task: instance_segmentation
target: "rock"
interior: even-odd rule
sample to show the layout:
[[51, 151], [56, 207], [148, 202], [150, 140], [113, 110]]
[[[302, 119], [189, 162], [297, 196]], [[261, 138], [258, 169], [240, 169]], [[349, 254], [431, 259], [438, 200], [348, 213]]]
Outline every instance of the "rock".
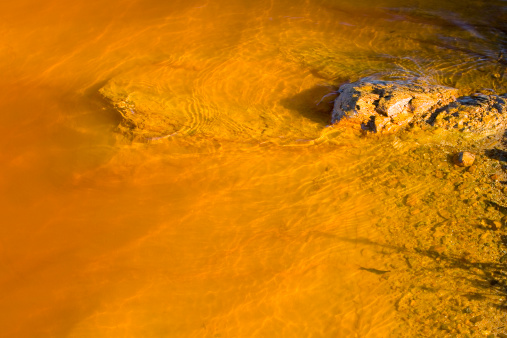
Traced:
[[475, 160], [475, 155], [469, 152], [461, 152], [457, 154], [456, 154], [453, 159], [455, 164], [459, 166], [466, 167], [471, 167]]
[[415, 194], [408, 194], [405, 199], [405, 203], [406, 205], [411, 207], [416, 205], [419, 204], [420, 200], [418, 196]]
[[458, 129], [462, 131], [490, 134], [494, 133], [504, 128], [507, 120], [507, 94], [499, 95], [495, 95], [473, 94], [474, 95], [461, 97], [456, 100], [434, 114], [429, 122], [434, 126], [445, 129]]
[[502, 227], [502, 222], [498, 221], [493, 221], [492, 224], [492, 229], [496, 231], [497, 230], [501, 229]]
[[437, 109], [445, 106], [454, 101], [458, 93], [458, 89], [415, 81], [385, 81], [364, 79], [353, 83], [342, 85], [339, 90], [339, 95], [335, 102], [332, 117], [332, 123], [338, 122], [344, 118], [355, 119], [361, 123], [362, 129], [373, 132], [394, 132], [405, 126], [416, 118], [432, 113]]
[[388, 81], [363, 79], [353, 83], [342, 85], [339, 90], [339, 96], [335, 99], [332, 117], [332, 123], [336, 123], [345, 118], [354, 120], [361, 124], [363, 130], [378, 133], [395, 132], [402, 128], [410, 123], [417, 127], [432, 125], [438, 130], [448, 130], [452, 129], [483, 134], [493, 134], [504, 128], [507, 122], [507, 94], [499, 95], [489, 95], [478, 93], [468, 96], [458, 97], [458, 89], [432, 84], [422, 81]]
[[440, 216], [446, 219], [450, 219], [451, 218], [451, 214], [446, 210], [442, 209], [443, 210], [439, 210], [438, 213]]
[[445, 252], [446, 248], [444, 246], [440, 245], [434, 245], [429, 248], [429, 251], [440, 255], [441, 254]]
[[475, 324], [483, 320], [483, 317], [481, 316], [476, 316], [472, 318], [471, 317], [470, 322], [473, 322], [471, 323]]
[[[302, 102], [306, 102], [306, 94], [287, 98], [279, 97], [289, 109], [266, 109], [266, 101], [252, 105], [251, 92], [235, 91], [228, 101], [210, 102], [208, 95], [195, 96], [193, 77], [187, 74], [193, 72], [197, 64], [176, 66], [172, 64], [153, 66], [123, 74], [108, 81], [99, 91], [105, 101], [122, 116], [118, 130], [132, 139], [145, 140], [155, 140], [183, 136], [191, 136], [229, 140], [263, 140], [269, 138], [279, 138], [314, 139], [320, 136], [324, 125], [328, 122], [325, 114], [312, 116], [316, 123], [309, 123], [308, 117], [299, 112]], [[495, 133], [506, 125], [507, 117], [507, 94], [499, 95], [476, 94], [458, 98], [458, 89], [428, 83], [422, 80], [404, 81], [388, 81], [363, 79], [356, 82], [342, 85], [339, 90], [339, 95], [334, 101], [331, 123], [337, 123], [344, 119], [359, 123], [363, 130], [379, 133], [393, 133], [409, 125], [422, 130], [431, 125], [437, 130], [459, 129], [465, 131]], [[327, 87], [323, 86], [314, 95], [322, 96]], [[313, 100], [308, 110], [316, 109]], [[159, 84], [156, 88], [151, 83]]]
[[447, 324], [441, 324], [440, 328], [441, 330], [450, 331], [449, 325]]

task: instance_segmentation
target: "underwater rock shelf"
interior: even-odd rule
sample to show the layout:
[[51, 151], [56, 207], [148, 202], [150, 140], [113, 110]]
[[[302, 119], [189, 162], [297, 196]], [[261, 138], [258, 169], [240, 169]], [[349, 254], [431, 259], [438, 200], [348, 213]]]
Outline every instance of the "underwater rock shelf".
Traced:
[[[410, 125], [424, 128], [431, 126], [448, 130], [452, 129], [483, 134], [493, 134], [505, 128], [507, 112], [507, 94], [497, 95], [476, 94], [460, 97], [458, 89], [439, 85], [430, 84], [424, 81], [388, 81], [363, 79], [355, 82], [342, 85], [339, 89], [332, 113], [331, 122], [336, 124], [345, 119], [353, 123], [357, 122], [364, 131], [376, 133], [394, 133]], [[316, 130], [314, 125], [305, 130], [308, 120], [299, 115], [285, 116], [283, 111], [279, 117], [273, 112], [257, 110], [224, 116], [224, 114], [201, 116], [194, 111], [187, 112], [174, 108], [169, 99], [167, 101], [138, 89], [131, 91], [113, 82], [107, 84], [99, 92], [121, 114], [123, 119], [119, 127], [121, 133], [132, 138], [157, 139], [177, 134], [186, 135], [200, 135], [238, 139], [249, 138], [253, 139], [286, 136], [287, 128], [295, 135], [310, 137]]]

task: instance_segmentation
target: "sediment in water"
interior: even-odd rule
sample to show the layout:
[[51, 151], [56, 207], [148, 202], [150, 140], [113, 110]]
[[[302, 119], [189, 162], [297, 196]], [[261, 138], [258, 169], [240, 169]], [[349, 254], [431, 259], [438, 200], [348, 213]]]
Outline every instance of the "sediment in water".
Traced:
[[[413, 151], [398, 154], [396, 160], [388, 167], [391, 179], [374, 186], [377, 196], [385, 202], [385, 212], [377, 224], [385, 239], [385, 253], [392, 259], [389, 273], [383, 277], [396, 295], [395, 305], [401, 324], [392, 334], [401, 337], [427, 336], [438, 337], [460, 334], [467, 336], [501, 336], [506, 333], [504, 325], [507, 319], [507, 203], [506, 192], [507, 144], [505, 137], [507, 110], [507, 95], [479, 94], [457, 97], [457, 90], [446, 87], [407, 82], [362, 80], [342, 87], [335, 102], [333, 119], [338, 125], [344, 121], [356, 122], [366, 134], [415, 142]], [[433, 141], [423, 144], [414, 135], [414, 130], [422, 130]]]
[[[391, 288], [400, 325], [392, 334], [399, 337], [428, 336], [445, 336], [451, 334], [504, 334], [503, 324], [506, 320], [507, 254], [507, 199], [505, 193], [507, 150], [503, 137], [507, 112], [506, 95], [480, 94], [460, 97], [457, 89], [418, 82], [382, 81], [361, 80], [341, 87], [335, 103], [332, 118], [335, 123], [330, 129], [358, 125], [368, 137], [415, 144], [407, 151], [400, 151], [386, 168], [386, 179], [366, 183], [378, 198], [386, 204], [383, 214], [378, 215], [377, 228], [384, 236], [384, 243], [374, 243], [383, 247], [382, 253], [389, 256], [390, 266], [363, 267], [363, 271], [378, 272], [379, 281], [384, 282]], [[170, 113], [162, 117], [150, 113], [149, 105], [143, 105], [127, 93], [115, 93], [110, 85], [101, 91], [125, 117], [120, 129], [126, 135], [154, 136], [177, 131], [177, 117], [172, 121]], [[454, 163], [454, 157], [462, 151], [475, 155], [473, 164], [463, 167]], [[217, 136], [231, 136], [217, 124]], [[373, 172], [378, 164], [371, 164]]]

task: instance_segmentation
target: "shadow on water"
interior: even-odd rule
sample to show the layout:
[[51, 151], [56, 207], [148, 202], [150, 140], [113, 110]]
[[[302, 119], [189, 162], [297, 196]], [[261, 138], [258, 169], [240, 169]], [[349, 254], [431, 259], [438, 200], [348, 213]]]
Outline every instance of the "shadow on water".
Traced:
[[112, 125], [116, 126], [121, 123], [122, 117], [118, 110], [114, 108], [114, 106], [100, 94], [99, 90], [103, 87], [108, 83], [110, 79], [105, 80], [101, 81], [94, 84], [85, 90], [83, 97], [84, 104], [86, 104], [89, 111], [95, 112], [100, 111], [100, 114], [97, 114], [98, 118], [100, 118], [103, 123]]
[[[487, 157], [492, 160], [496, 160], [496, 161], [500, 162], [502, 169], [505, 170], [507, 169], [507, 130], [502, 137], [502, 141], [498, 143], [496, 147], [490, 149], [486, 149], [484, 153], [486, 157]], [[504, 181], [503, 184], [507, 184], [507, 181]], [[502, 211], [505, 215], [507, 213], [503, 211]], [[503, 208], [506, 209], [507, 211], [507, 208]]]
[[436, 260], [438, 259], [447, 265], [442, 270], [449, 269], [447, 270], [458, 269], [466, 271], [467, 275], [465, 279], [475, 291], [465, 292], [461, 295], [469, 299], [486, 301], [489, 299], [491, 305], [497, 308], [507, 311], [507, 301], [500, 302], [496, 302], [490, 297], [495, 295], [503, 297], [507, 296], [507, 264], [503, 263], [481, 262], [469, 262], [466, 258], [442, 254], [427, 250], [416, 250], [416, 254]]
[[338, 86], [324, 85], [318, 85], [308, 89], [304, 90], [293, 96], [281, 100], [280, 103], [285, 108], [297, 112], [306, 118], [318, 123], [325, 124], [329, 124], [331, 120], [331, 113], [333, 109], [334, 100], [337, 96]]
[[503, 162], [507, 162], [507, 151], [501, 149], [495, 148], [491, 149], [489, 149], [485, 151], [485, 155], [489, 158], [495, 160], [497, 160]]
[[[431, 249], [417, 249], [410, 250], [405, 248], [387, 244], [378, 243], [366, 238], [349, 238], [335, 236], [339, 240], [373, 246], [395, 252], [399, 254], [412, 255], [421, 258], [428, 258], [438, 265], [432, 268], [425, 268], [419, 269], [418, 274], [425, 273], [429, 274], [454, 271], [459, 270], [465, 273], [465, 277], [461, 274], [451, 277], [455, 279], [465, 280], [470, 287], [469, 291], [455, 290], [449, 290], [449, 286], [439, 285], [433, 286], [412, 284], [412, 286], [426, 291], [435, 293], [440, 290], [446, 290], [451, 291], [470, 300], [475, 300], [487, 302], [493, 307], [503, 311], [507, 311], [507, 274], [507, 254], [499, 258], [499, 263], [491, 262], [471, 262], [465, 257], [461, 257], [438, 252]], [[392, 272], [375, 269], [371, 267], [362, 267], [359, 269], [373, 272], [380, 271], [386, 274]], [[507, 247], [507, 235], [503, 235], [501, 238], [503, 246]], [[417, 268], [407, 260], [407, 264], [410, 269]], [[503, 296], [503, 301], [499, 299]]]

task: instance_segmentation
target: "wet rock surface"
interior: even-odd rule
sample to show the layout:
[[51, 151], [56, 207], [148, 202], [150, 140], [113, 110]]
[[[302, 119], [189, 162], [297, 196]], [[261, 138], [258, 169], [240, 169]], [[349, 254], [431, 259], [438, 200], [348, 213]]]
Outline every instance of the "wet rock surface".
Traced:
[[361, 80], [353, 83], [342, 85], [339, 90], [340, 95], [335, 101], [331, 122], [335, 123], [345, 118], [353, 118], [360, 122], [363, 129], [372, 132], [394, 132], [407, 125], [416, 119], [427, 115], [455, 100], [458, 94], [458, 89], [436, 85], [432, 85], [422, 82], [397, 81]]
[[[408, 127], [429, 128], [486, 134], [498, 133], [504, 129], [507, 121], [507, 94], [499, 95], [474, 94], [460, 97], [458, 89], [429, 83], [422, 80], [392, 81], [374, 80], [366, 78], [359, 81], [342, 85], [339, 89], [337, 99], [329, 101], [328, 109], [332, 109], [331, 123], [335, 124], [344, 120], [355, 125], [359, 124], [363, 131], [382, 134], [392, 134]], [[232, 107], [232, 111], [238, 110], [238, 114], [223, 114], [214, 106], [203, 101], [190, 105], [178, 95], [174, 95], [174, 90], [161, 93], [155, 92], [148, 86], [120, 78], [109, 81], [99, 91], [103, 98], [121, 114], [122, 120], [118, 127], [119, 132], [130, 139], [143, 140], [152, 140], [163, 139], [177, 135], [184, 136], [214, 137], [233, 140], [246, 139], [255, 140], [293, 136], [298, 138], [311, 139], [317, 137], [325, 121], [325, 117], [321, 120], [310, 121], [304, 114], [290, 114], [280, 110], [272, 111], [263, 106], [246, 110], [240, 107]], [[327, 109], [322, 116], [329, 114]]]
[[345, 118], [355, 120], [360, 123], [363, 130], [376, 133], [390, 133], [395, 132], [409, 125], [432, 126], [448, 130], [455, 129], [462, 131], [480, 133], [494, 133], [505, 128], [507, 114], [507, 94], [495, 95], [476, 94], [458, 97], [458, 89], [415, 81], [395, 81], [362, 80], [353, 83], [342, 85], [339, 90], [339, 96], [335, 101], [331, 122], [336, 123]]
[[469, 167], [472, 166], [475, 160], [475, 155], [469, 152], [460, 152], [454, 156], [454, 162], [459, 166], [465, 167]]
[[435, 112], [434, 116], [429, 121], [432, 125], [446, 129], [456, 128], [462, 131], [484, 133], [489, 133], [494, 132], [505, 127], [507, 112], [507, 94], [499, 95], [495, 95], [473, 94], [475, 95], [461, 97], [456, 101], [449, 104], [441, 111]]

